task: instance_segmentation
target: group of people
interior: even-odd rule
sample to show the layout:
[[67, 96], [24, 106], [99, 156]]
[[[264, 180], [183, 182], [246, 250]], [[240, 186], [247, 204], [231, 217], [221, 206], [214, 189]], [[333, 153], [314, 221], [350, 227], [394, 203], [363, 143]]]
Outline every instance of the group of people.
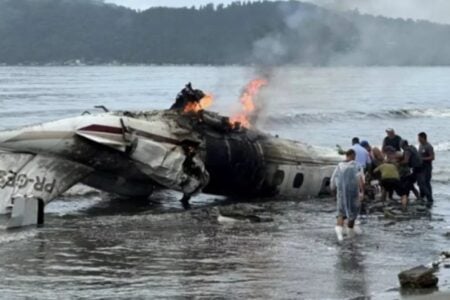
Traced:
[[365, 193], [365, 187], [374, 180], [378, 180], [382, 190], [381, 198], [384, 204], [388, 196], [392, 201], [394, 192], [400, 196], [403, 210], [407, 210], [410, 192], [414, 193], [418, 201], [424, 201], [429, 209], [433, 203], [431, 180], [432, 176], [432, 163], [435, 158], [433, 146], [429, 143], [425, 131], [418, 134], [419, 149], [395, 133], [394, 129], [388, 127], [381, 149], [370, 145], [368, 141], [361, 141], [356, 137], [352, 139], [352, 147], [346, 151], [339, 150], [341, 154], [345, 154], [346, 158], [344, 162], [339, 163], [332, 176], [330, 183], [331, 189], [336, 193], [337, 201], [337, 218], [336, 233], [339, 241], [343, 241], [343, 227], [346, 220], [349, 235], [355, 235], [355, 221], [359, 213], [361, 201], [363, 201]]

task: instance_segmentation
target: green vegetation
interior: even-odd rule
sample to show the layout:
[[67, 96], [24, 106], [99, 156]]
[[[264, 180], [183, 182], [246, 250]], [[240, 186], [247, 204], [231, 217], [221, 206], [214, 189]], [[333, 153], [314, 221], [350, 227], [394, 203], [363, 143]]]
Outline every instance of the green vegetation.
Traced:
[[136, 64], [266, 64], [351, 65], [450, 65], [450, 26], [434, 24], [429, 22], [385, 18], [362, 15], [356, 12], [346, 13], [337, 13], [309, 4], [298, 2], [279, 2], [235, 3], [228, 6], [207, 5], [198, 9], [190, 8], [153, 8], [141, 12], [93, 0], [0, 0], [0, 64], [60, 64], [77, 61], [90, 64], [100, 64], [114, 62]]

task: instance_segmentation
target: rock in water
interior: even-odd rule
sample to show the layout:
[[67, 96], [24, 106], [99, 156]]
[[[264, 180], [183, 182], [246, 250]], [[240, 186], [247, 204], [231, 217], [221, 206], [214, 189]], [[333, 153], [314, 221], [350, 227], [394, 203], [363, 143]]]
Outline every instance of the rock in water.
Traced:
[[411, 288], [415, 289], [436, 287], [438, 282], [438, 278], [433, 274], [435, 269], [426, 267], [422, 265], [416, 267], [409, 270], [404, 271], [398, 274], [398, 276], [400, 283], [403, 288]]

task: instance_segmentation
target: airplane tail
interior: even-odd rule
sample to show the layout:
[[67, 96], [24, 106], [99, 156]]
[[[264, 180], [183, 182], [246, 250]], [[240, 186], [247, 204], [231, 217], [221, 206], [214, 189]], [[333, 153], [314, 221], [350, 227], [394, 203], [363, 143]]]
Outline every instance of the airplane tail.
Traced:
[[78, 182], [83, 178], [92, 172], [92, 169], [83, 165], [55, 157], [22, 153], [18, 153], [0, 152], [0, 214], [4, 214], [9, 217], [5, 228], [12, 228], [38, 224], [43, 224], [44, 220], [44, 208], [46, 204]]

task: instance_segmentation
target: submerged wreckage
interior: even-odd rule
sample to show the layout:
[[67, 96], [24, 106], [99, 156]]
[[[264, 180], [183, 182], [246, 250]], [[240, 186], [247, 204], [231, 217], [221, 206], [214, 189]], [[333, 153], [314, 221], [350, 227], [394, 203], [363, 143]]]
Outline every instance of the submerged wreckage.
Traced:
[[182, 203], [187, 209], [190, 196], [200, 192], [227, 196], [248, 197], [268, 197], [278, 195], [297, 197], [317, 196], [328, 192], [329, 179], [337, 162], [335, 158], [321, 157], [311, 146], [269, 135], [256, 130], [247, 129], [218, 114], [208, 111], [185, 108], [200, 99], [191, 100], [181, 95], [172, 109], [146, 112], [106, 112], [75, 117], [0, 133], [0, 213], [9, 215], [8, 228], [44, 223], [44, 205], [76, 184], [81, 183], [108, 192], [131, 198], [150, 196], [154, 189], [171, 189], [184, 193]]

